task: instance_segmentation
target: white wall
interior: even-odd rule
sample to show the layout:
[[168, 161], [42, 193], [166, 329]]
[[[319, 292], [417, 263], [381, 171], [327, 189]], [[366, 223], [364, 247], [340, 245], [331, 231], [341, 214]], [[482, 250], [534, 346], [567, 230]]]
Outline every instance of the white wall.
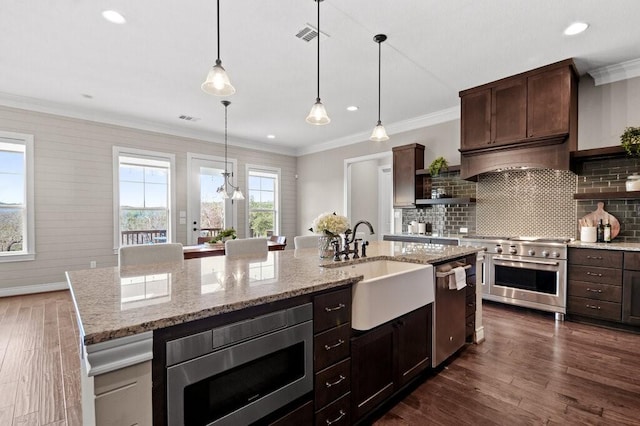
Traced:
[[[367, 220], [376, 228], [378, 221], [378, 174], [379, 160], [373, 160], [363, 161], [351, 164], [351, 216], [349, 219], [352, 226], [359, 220]], [[359, 229], [361, 232], [364, 228]]]
[[[176, 197], [178, 211], [187, 209], [186, 180], [186, 152], [224, 156], [224, 145], [192, 139], [5, 107], [0, 107], [0, 130], [34, 135], [36, 261], [0, 263], [0, 295], [12, 294], [13, 288], [65, 282], [64, 272], [68, 270], [87, 269], [91, 260], [96, 260], [98, 267], [117, 265], [117, 257], [113, 252], [113, 219], [112, 146], [116, 145], [176, 154]], [[282, 233], [292, 239], [296, 229], [296, 158], [288, 156], [229, 146], [228, 157], [238, 159], [238, 182], [246, 195], [245, 163], [281, 168], [282, 172]], [[245, 201], [238, 204], [238, 230], [241, 237], [245, 229]], [[175, 234], [177, 242], [186, 243], [188, 225], [178, 225]]]

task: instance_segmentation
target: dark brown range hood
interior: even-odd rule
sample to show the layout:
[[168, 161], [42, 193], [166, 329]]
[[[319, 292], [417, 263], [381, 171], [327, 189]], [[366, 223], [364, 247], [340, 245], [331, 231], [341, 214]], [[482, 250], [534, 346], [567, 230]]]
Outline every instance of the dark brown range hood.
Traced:
[[577, 150], [578, 73], [571, 58], [563, 61], [460, 92], [461, 108], [461, 179], [476, 180], [481, 173], [518, 168], [528, 168], [570, 170], [570, 153]]

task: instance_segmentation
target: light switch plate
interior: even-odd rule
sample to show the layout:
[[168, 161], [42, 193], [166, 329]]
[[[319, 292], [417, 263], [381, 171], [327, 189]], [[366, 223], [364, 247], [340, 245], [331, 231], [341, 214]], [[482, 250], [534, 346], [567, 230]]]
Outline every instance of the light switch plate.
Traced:
[[462, 234], [467, 233], [468, 233], [468, 228], [464, 227], [461, 227], [459, 232]]

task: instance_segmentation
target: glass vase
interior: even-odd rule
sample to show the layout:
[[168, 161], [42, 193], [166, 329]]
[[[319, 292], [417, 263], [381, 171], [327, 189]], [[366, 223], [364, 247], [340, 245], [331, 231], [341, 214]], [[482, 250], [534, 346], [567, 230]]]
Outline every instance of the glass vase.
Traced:
[[332, 242], [336, 240], [336, 237], [323, 235], [318, 238], [318, 244], [319, 258], [326, 259], [333, 258], [335, 251], [334, 246], [333, 248]]

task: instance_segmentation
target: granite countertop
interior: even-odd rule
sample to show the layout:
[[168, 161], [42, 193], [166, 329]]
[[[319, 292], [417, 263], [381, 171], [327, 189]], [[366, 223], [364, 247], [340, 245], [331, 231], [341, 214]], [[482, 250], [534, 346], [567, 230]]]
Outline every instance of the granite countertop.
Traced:
[[[355, 261], [336, 262], [318, 259], [317, 249], [302, 249], [269, 252], [262, 258], [217, 256], [186, 260], [180, 262], [151, 264], [125, 268], [112, 267], [67, 272], [67, 278], [78, 313], [84, 344], [91, 345], [249, 307], [354, 283], [363, 278], [348, 270], [336, 269], [335, 266], [346, 265]], [[436, 263], [478, 252], [478, 248], [429, 244], [390, 242], [373, 242], [367, 249], [368, 257], [356, 261], [369, 261], [379, 259], [392, 259], [416, 263]]]
[[408, 238], [423, 239], [421, 238], [438, 239], [458, 240], [469, 234], [459, 234], [449, 233], [442, 235], [435, 235], [431, 233], [423, 234], [395, 233], [397, 234], [385, 234], [391, 237], [399, 237]]
[[640, 243], [618, 242], [614, 241], [610, 243], [592, 243], [580, 241], [574, 241], [570, 243], [569, 242], [568, 247], [581, 248], [587, 248], [609, 250], [634, 251], [640, 251]]

